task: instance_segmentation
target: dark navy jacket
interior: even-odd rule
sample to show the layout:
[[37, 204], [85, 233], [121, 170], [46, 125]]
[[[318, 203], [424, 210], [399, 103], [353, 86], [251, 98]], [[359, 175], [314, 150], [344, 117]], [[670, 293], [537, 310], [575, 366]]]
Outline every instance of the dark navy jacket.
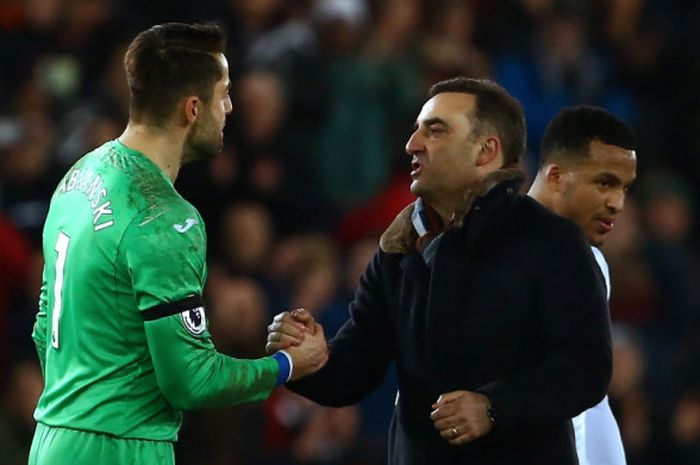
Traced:
[[[401, 392], [390, 430], [389, 465], [496, 464], [568, 465], [577, 463], [570, 419], [603, 399], [611, 377], [612, 364], [609, 320], [604, 284], [587, 242], [576, 224], [555, 215], [530, 198], [517, 194], [519, 181], [501, 179], [509, 175], [501, 173], [491, 177], [493, 186], [482, 195], [477, 190], [466, 195], [464, 215], [441, 237], [432, 270], [414, 248], [416, 236], [410, 221], [412, 205], [401, 213], [383, 236], [381, 247], [367, 267], [350, 308], [351, 318], [330, 342], [330, 362], [316, 374], [287, 387], [325, 406], [353, 405], [381, 384], [388, 362], [396, 360]], [[498, 415], [495, 429], [485, 437], [455, 448], [438, 435], [430, 418], [431, 406], [440, 394], [457, 390], [480, 391], [489, 397]]]

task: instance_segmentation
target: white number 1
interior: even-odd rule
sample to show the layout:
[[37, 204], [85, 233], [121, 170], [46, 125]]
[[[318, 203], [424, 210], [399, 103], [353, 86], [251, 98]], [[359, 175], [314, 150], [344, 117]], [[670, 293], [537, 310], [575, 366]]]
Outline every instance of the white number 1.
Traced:
[[52, 331], [51, 335], [52, 345], [55, 349], [59, 349], [59, 325], [62, 306], [62, 292], [64, 281], [64, 271], [66, 258], [70, 237], [60, 231], [58, 238], [54, 248], [57, 253], [57, 258], [55, 264], [54, 304], [52, 314]]

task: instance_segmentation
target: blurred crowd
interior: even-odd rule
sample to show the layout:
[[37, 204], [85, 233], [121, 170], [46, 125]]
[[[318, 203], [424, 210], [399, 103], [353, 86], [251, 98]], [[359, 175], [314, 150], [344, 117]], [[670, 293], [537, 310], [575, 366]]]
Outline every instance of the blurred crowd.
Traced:
[[[537, 164], [539, 140], [549, 119], [563, 106], [586, 102], [606, 107], [634, 125], [639, 139], [639, 175], [621, 218], [604, 249], [611, 268], [615, 363], [610, 399], [622, 433], [629, 465], [700, 464], [700, 292], [697, 218], [700, 149], [700, 2], [691, 0], [295, 0], [0, 0], [0, 393], [0, 465], [25, 464], [34, 425], [32, 412], [43, 385], [30, 336], [41, 278], [41, 230], [51, 194], [67, 168], [83, 154], [120, 133], [128, 118], [128, 90], [121, 65], [125, 48], [136, 33], [156, 23], [171, 21], [214, 21], [228, 31], [234, 110], [227, 124], [225, 150], [215, 161], [183, 168], [176, 186], [202, 212], [209, 234], [209, 279], [206, 294], [212, 334], [219, 350], [238, 357], [262, 356], [267, 323], [279, 311], [303, 306], [315, 314], [330, 336], [342, 325], [359, 276], [376, 249], [381, 230], [409, 201], [409, 158], [402, 151], [430, 83], [458, 75], [495, 78], [523, 103], [528, 121], [529, 150], [522, 166], [532, 174]], [[178, 463], [215, 465], [276, 464], [371, 465], [385, 463], [386, 434], [396, 392], [395, 373], [389, 372], [384, 387], [360, 405], [341, 409], [321, 408], [281, 388], [265, 403], [186, 414], [177, 449]]]

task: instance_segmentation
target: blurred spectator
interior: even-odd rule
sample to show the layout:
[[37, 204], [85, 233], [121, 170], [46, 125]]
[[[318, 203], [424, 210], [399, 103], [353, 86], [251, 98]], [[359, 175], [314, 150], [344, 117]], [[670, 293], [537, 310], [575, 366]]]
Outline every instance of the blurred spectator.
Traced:
[[257, 277], [265, 273], [274, 234], [270, 215], [263, 205], [246, 202], [232, 205], [224, 212], [221, 223], [223, 231], [220, 242], [220, 248], [223, 252], [223, 257], [226, 267], [234, 273]]
[[669, 412], [682, 395], [681, 365], [687, 356], [688, 341], [698, 338], [700, 319], [700, 294], [697, 283], [700, 278], [700, 264], [697, 256], [689, 241], [693, 225], [692, 200], [694, 196], [692, 188], [677, 175], [658, 172], [641, 181], [639, 187], [643, 208], [643, 220], [649, 235], [643, 249], [648, 261], [651, 273], [658, 292], [659, 310], [653, 324], [644, 329], [645, 338], [650, 346], [649, 388], [656, 407], [663, 415], [664, 421], [671, 422]]
[[671, 431], [672, 443], [676, 452], [672, 454], [674, 457], [674, 463], [679, 465], [683, 464], [700, 463], [700, 389], [696, 388], [684, 392], [673, 413], [671, 427]]
[[279, 390], [274, 393], [266, 404], [265, 450], [263, 463], [274, 464], [314, 465], [318, 464], [339, 465], [357, 464], [360, 459], [358, 455], [357, 439], [360, 421], [359, 409], [355, 406], [338, 409], [319, 406], [289, 391]]
[[41, 114], [34, 114], [25, 116], [15, 121], [17, 134], [15, 139], [6, 147], [0, 149], [0, 182], [2, 207], [13, 224], [29, 237], [33, 244], [37, 246], [41, 243], [41, 232], [48, 207], [48, 202], [58, 181], [56, 175], [51, 172], [52, 161], [49, 153], [52, 142], [53, 130], [51, 121]]
[[625, 208], [615, 225], [615, 233], [610, 235], [602, 249], [609, 263], [611, 278], [611, 297], [610, 308], [613, 321], [633, 326], [639, 326], [644, 325], [653, 320], [658, 312], [658, 291], [650, 269], [651, 266], [643, 252], [643, 246], [647, 237], [640, 221], [638, 208], [633, 196], [628, 196], [625, 203]]
[[649, 260], [654, 279], [659, 285], [660, 298], [663, 304], [658, 322], [676, 337], [686, 329], [693, 328], [692, 324], [700, 322], [700, 292], [696, 284], [700, 278], [700, 271], [697, 253], [691, 246], [690, 242], [694, 216], [692, 201], [695, 197], [693, 190], [683, 179], [676, 175], [658, 173], [641, 181], [639, 187], [643, 205], [644, 223], [649, 233], [649, 238], [645, 247], [645, 253]]
[[94, 89], [94, 97], [81, 100], [79, 104], [71, 108], [60, 121], [56, 132], [60, 135], [57, 150], [57, 157], [60, 161], [61, 166], [66, 169], [76, 161], [78, 156], [85, 153], [107, 141], [115, 138], [120, 134], [128, 119], [129, 113], [129, 89], [123, 70], [123, 60], [128, 44], [120, 43], [111, 50], [109, 61], [105, 68], [90, 84]]
[[634, 115], [633, 103], [628, 93], [615, 82], [611, 64], [593, 48], [587, 28], [586, 18], [587, 12], [583, 3], [552, 2], [552, 7], [531, 10], [538, 26], [527, 49], [514, 49], [506, 51], [496, 60], [495, 73], [497, 80], [523, 103], [528, 126], [528, 139], [536, 145], [541, 139], [548, 121], [561, 107], [582, 103], [595, 104], [606, 108], [627, 120]]
[[[284, 233], [301, 229], [300, 218], [312, 218], [316, 215], [322, 215], [325, 207], [323, 199], [315, 196], [310, 163], [311, 155], [296, 133], [288, 128], [288, 95], [289, 87], [285, 86], [278, 74], [261, 70], [251, 70], [242, 76], [237, 86], [240, 101], [239, 110], [233, 118], [240, 165], [245, 181], [241, 183], [246, 195], [265, 204], [270, 210], [278, 230]], [[306, 227], [313, 226], [307, 222]]]
[[644, 386], [647, 364], [646, 358], [637, 335], [628, 328], [617, 326], [613, 331], [613, 375], [610, 387], [609, 396], [612, 409], [618, 421], [627, 458], [630, 465], [643, 464], [646, 456], [650, 453], [653, 434], [650, 402]]
[[[303, 307], [319, 318], [334, 299], [339, 285], [339, 260], [337, 247], [329, 236], [318, 234], [307, 234], [283, 239], [277, 248], [271, 268], [272, 276], [288, 290], [288, 302], [285, 306], [289, 308]], [[341, 316], [340, 323], [344, 322], [346, 318]], [[274, 314], [278, 309], [272, 309]], [[323, 324], [323, 318], [319, 321]], [[333, 331], [332, 326], [329, 331]]]
[[10, 372], [9, 385], [0, 404], [0, 462], [4, 465], [26, 465], [35, 425], [33, 417], [33, 411], [43, 389], [43, 379], [38, 363], [31, 361], [23, 361], [16, 364]]
[[229, 43], [227, 57], [229, 61], [232, 78], [245, 69], [246, 56], [252, 45], [257, 39], [284, 22], [284, 7], [287, 2], [283, 0], [262, 0], [253, 2], [245, 0], [219, 0], [227, 6], [227, 13], [222, 19], [227, 30]]
[[[347, 212], [337, 221], [335, 232], [336, 239], [343, 245], [351, 244], [366, 237], [379, 236], [389, 225], [405, 206], [414, 201], [415, 197], [409, 190], [409, 179], [404, 173], [396, 175], [390, 184], [382, 191], [360, 206]], [[411, 159], [406, 156], [406, 167]]]
[[395, 124], [406, 120], [409, 107], [416, 104], [420, 88], [416, 69], [406, 54], [405, 46], [410, 44], [411, 32], [418, 22], [419, 9], [416, 1], [408, 0], [399, 8], [390, 8], [395, 2], [380, 10], [373, 33], [371, 33], [367, 6], [364, 0], [319, 0], [317, 4], [316, 16], [323, 46], [324, 73], [321, 79], [326, 94], [326, 112], [315, 141], [314, 175], [321, 195], [329, 200], [336, 209], [341, 210], [353, 207], [369, 199], [389, 180], [393, 170], [393, 160], [390, 154], [401, 153], [399, 146], [390, 143], [397, 140]]
[[357, 407], [353, 406], [335, 409], [311, 404], [309, 408], [308, 419], [306, 423], [302, 428], [296, 440], [292, 446], [292, 454], [297, 463], [313, 465], [330, 464], [351, 464], [355, 462], [355, 448], [360, 418]]
[[3, 246], [0, 250], [0, 374], [0, 393], [7, 384], [6, 376], [11, 372], [10, 363], [15, 355], [15, 347], [11, 346], [12, 335], [16, 327], [17, 313], [15, 306], [19, 291], [23, 289], [28, 278], [31, 256], [31, 249], [26, 240], [8, 219], [0, 216], [0, 242]]
[[422, 58], [428, 67], [425, 85], [429, 86], [433, 83], [456, 76], [463, 76], [477, 78], [490, 76], [491, 65], [487, 56], [476, 47], [474, 40], [476, 20], [473, 3], [454, 0], [443, 1], [442, 8], [437, 9], [429, 31], [421, 47]]
[[208, 291], [211, 327], [212, 337], [221, 351], [241, 357], [250, 358], [256, 358], [264, 355], [265, 332], [268, 321], [268, 315], [263, 290], [252, 279], [221, 276], [212, 276]]

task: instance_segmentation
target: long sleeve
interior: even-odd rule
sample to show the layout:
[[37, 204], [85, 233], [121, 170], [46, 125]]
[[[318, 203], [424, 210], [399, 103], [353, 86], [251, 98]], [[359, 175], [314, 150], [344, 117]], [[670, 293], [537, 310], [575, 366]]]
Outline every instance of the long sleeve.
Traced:
[[[202, 295], [206, 278], [206, 235], [201, 218], [196, 211], [167, 210], [154, 221], [134, 221], [124, 234], [121, 247], [125, 262], [128, 268], [136, 304], [144, 319], [144, 329], [159, 388], [170, 404], [180, 410], [237, 404], [242, 402], [266, 399], [275, 385], [280, 365], [271, 356], [255, 360], [235, 359], [218, 352], [212, 343], [202, 302]], [[172, 226], [186, 217], [190, 217], [186, 228]]]
[[571, 224], [569, 228], [559, 231], [555, 239], [545, 244], [537, 270], [537, 302], [541, 337], [544, 356], [535, 368], [511, 379], [493, 381], [478, 390], [488, 395], [498, 412], [498, 430], [506, 431], [514, 427], [570, 418], [601, 401], [607, 392], [612, 370], [612, 355], [609, 318], [605, 290], [590, 249], [578, 228]]
[[250, 401], [265, 400], [270, 394], [275, 385], [279, 368], [278, 362], [271, 357], [252, 360], [237, 359], [217, 352], [207, 332], [199, 336], [192, 335], [184, 327], [180, 313], [145, 322], [146, 336], [159, 387], [169, 403], [179, 410], [186, 410], [220, 406], [228, 406]]
[[35, 344], [40, 365], [43, 373], [45, 364], [47, 343], [47, 286], [45, 270], [42, 274], [42, 285], [40, 291], [38, 306], [39, 306], [32, 332], [32, 338]]
[[289, 389], [323, 405], [339, 407], [356, 403], [382, 384], [389, 362], [393, 359], [392, 338], [386, 300], [382, 288], [382, 264], [383, 252], [378, 252], [368, 266], [361, 278], [354, 300], [350, 305], [350, 318], [329, 343], [330, 357], [326, 366], [315, 374], [296, 382], [286, 384]]

